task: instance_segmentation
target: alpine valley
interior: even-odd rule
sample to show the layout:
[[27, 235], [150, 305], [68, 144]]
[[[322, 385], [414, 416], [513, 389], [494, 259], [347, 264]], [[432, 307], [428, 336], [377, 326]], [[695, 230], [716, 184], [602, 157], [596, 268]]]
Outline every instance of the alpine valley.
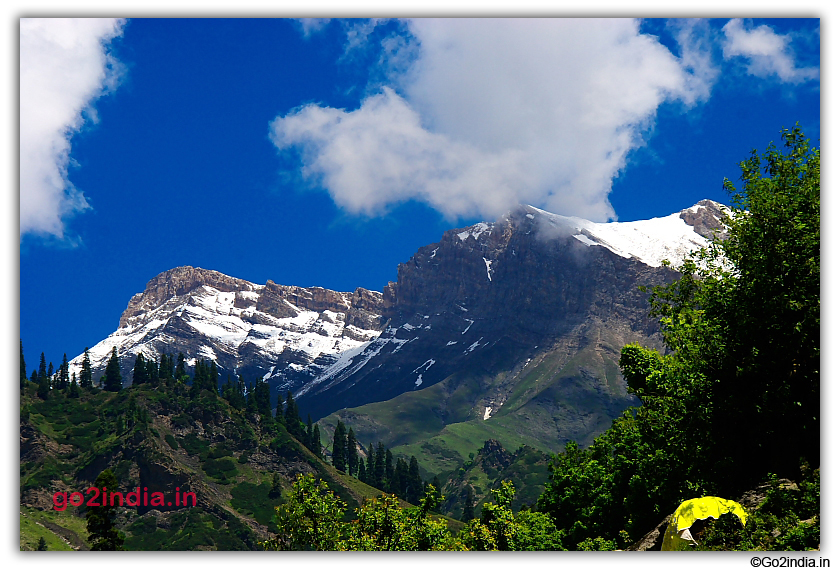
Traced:
[[[617, 363], [621, 347], [632, 342], [662, 349], [657, 322], [649, 318], [647, 296], [638, 287], [667, 283], [677, 275], [661, 261], [678, 264], [687, 252], [707, 244], [710, 233], [720, 228], [721, 205], [707, 200], [666, 217], [632, 222], [595, 223], [521, 206], [495, 222], [446, 231], [440, 242], [422, 247], [398, 269], [398, 278], [379, 292], [359, 288], [349, 293], [268, 283], [257, 284], [206, 269], [180, 266], [158, 275], [129, 300], [116, 331], [89, 350], [94, 382], [102, 375], [113, 347], [119, 356], [126, 386], [138, 353], [147, 360], [182, 353], [189, 369], [200, 359], [217, 363], [220, 384], [241, 374], [247, 383], [262, 377], [271, 387], [272, 405], [291, 390], [304, 417], [320, 420], [327, 448], [338, 419], [354, 429], [359, 443], [383, 441], [396, 455], [416, 455], [424, 476], [449, 473], [492, 438], [510, 451], [525, 446], [556, 454], [570, 439], [587, 445], [628, 407], [637, 403], [628, 393]], [[70, 361], [70, 372], [80, 373], [83, 354]]]

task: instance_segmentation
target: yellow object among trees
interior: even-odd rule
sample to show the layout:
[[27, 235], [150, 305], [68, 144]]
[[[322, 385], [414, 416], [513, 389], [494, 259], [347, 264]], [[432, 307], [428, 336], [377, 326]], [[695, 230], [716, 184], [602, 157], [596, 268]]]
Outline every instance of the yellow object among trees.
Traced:
[[672, 516], [664, 537], [662, 547], [662, 551], [670, 551], [683, 550], [686, 545], [694, 542], [689, 529], [695, 521], [711, 517], [716, 519], [726, 513], [734, 513], [745, 525], [747, 514], [741, 505], [737, 502], [716, 497], [703, 497], [687, 500], [680, 504]]

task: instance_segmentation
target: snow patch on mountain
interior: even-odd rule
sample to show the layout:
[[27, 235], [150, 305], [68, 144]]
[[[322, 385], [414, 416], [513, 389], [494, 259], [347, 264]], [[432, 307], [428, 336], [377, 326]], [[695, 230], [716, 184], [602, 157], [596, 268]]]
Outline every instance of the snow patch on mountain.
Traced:
[[[166, 334], [166, 327], [177, 319], [177, 327], [194, 331], [197, 339], [206, 339], [210, 343], [201, 342], [186, 364], [194, 367], [196, 357], [219, 362], [222, 353], [235, 360], [236, 369], [242, 364], [242, 354], [259, 354], [269, 361], [277, 361], [283, 352], [299, 354], [296, 371], [307, 369], [315, 376], [325, 368], [329, 360], [342, 361], [341, 355], [362, 349], [379, 336], [380, 331], [364, 329], [345, 322], [346, 314], [332, 310], [315, 311], [296, 306], [284, 300], [291, 316], [279, 317], [256, 309], [264, 286], [246, 283], [247, 290], [223, 291], [207, 285], [202, 285], [184, 294], [165, 300], [161, 305], [124, 320], [124, 325], [89, 350], [92, 368], [102, 367], [110, 356], [112, 349], [116, 347], [120, 358], [131, 363], [141, 352], [146, 359], [157, 360], [161, 355], [156, 347], [173, 337]], [[70, 361], [70, 372], [80, 373], [83, 354]], [[272, 366], [265, 379], [283, 372]]]
[[[628, 222], [614, 222], [598, 223], [574, 217], [568, 217], [555, 214], [530, 206], [524, 207], [528, 212], [537, 215], [542, 234], [549, 238], [562, 235], [571, 235], [578, 240], [588, 246], [601, 246], [624, 258], [634, 258], [652, 267], [659, 267], [664, 259], [676, 266], [691, 252], [708, 245], [710, 241], [698, 233], [693, 226], [688, 224], [681, 216], [686, 210], [695, 213], [706, 206], [698, 204], [687, 209], [664, 217]], [[725, 211], [726, 207], [713, 202], [715, 206]]]

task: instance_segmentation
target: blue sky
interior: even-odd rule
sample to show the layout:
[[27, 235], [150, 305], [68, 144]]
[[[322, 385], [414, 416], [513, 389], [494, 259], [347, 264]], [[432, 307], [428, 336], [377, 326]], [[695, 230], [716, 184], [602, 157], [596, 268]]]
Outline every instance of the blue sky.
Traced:
[[20, 332], [30, 370], [42, 352], [57, 366], [65, 351], [70, 359], [114, 331], [128, 300], [156, 274], [179, 265], [199, 266], [253, 281], [351, 290], [358, 286], [379, 290], [396, 276], [396, 266], [450, 228], [498, 217], [519, 201], [562, 214], [626, 221], [666, 215], [706, 198], [726, 202], [722, 178], [738, 179], [738, 162], [779, 139], [779, 131], [798, 121], [816, 146], [820, 139], [819, 19], [697, 20], [408, 20], [140, 19], [123, 21], [21, 22], [20, 248]]

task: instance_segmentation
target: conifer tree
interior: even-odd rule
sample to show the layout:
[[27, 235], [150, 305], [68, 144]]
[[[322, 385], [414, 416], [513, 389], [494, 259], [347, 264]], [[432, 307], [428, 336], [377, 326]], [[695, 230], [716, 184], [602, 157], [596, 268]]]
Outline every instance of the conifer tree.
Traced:
[[390, 482], [394, 476], [394, 465], [393, 456], [389, 448], [385, 453], [385, 469], [384, 482], [385, 486], [381, 489], [388, 491], [391, 491], [389, 487], [388, 488]]
[[42, 535], [39, 539], [37, 547], [37, 551], [49, 551], [48, 546], [43, 536]]
[[93, 388], [92, 372], [88, 346], [86, 347], [84, 353], [80, 375], [79, 380], [80, 387], [86, 389]]
[[48, 367], [47, 376], [51, 383], [52, 381], [53, 383], [54, 379], [55, 370], [52, 362], [50, 362]]
[[359, 460], [358, 479], [364, 483], [368, 483], [368, 480], [366, 472], [365, 461], [363, 460]]
[[314, 452], [315, 445], [313, 439], [313, 427], [310, 413], [307, 416], [307, 423], [305, 440], [305, 444], [307, 448]]
[[395, 465], [393, 476], [389, 482], [389, 491], [405, 501], [407, 496], [406, 492], [408, 476], [408, 465], [402, 458], [398, 458]]
[[26, 367], [23, 348], [22, 341], [20, 339], [20, 387], [22, 390], [25, 386], [27, 381], [26, 371]]
[[350, 427], [347, 434], [347, 442], [346, 461], [348, 474], [355, 476], [358, 471], [358, 462], [357, 441], [352, 427]]
[[255, 398], [257, 411], [263, 416], [271, 418], [271, 403], [270, 388], [267, 382], [261, 379], [257, 379], [255, 387]]
[[122, 390], [122, 378], [120, 370], [119, 358], [117, 354], [116, 347], [113, 347], [111, 355], [106, 366], [104, 377], [104, 383], [103, 388], [107, 391], [116, 392]]
[[333, 449], [332, 454], [332, 461], [335, 468], [341, 471], [346, 471], [346, 449], [347, 443], [345, 425], [339, 420], [334, 433]]
[[148, 379], [148, 372], [145, 360], [142, 353], [138, 353], [135, 362], [132, 375], [132, 385], [141, 385], [147, 383]]
[[160, 380], [167, 384], [174, 379], [174, 364], [173, 357], [167, 353], [165, 353], [160, 355], [160, 361], [158, 375]]
[[374, 480], [375, 484], [374, 486], [382, 490], [386, 490], [385, 469], [385, 462], [386, 452], [383, 444], [380, 440], [377, 447], [374, 463]]
[[219, 372], [217, 364], [215, 360], [211, 360], [208, 375], [208, 380], [207, 389], [211, 391], [218, 391]]
[[72, 375], [71, 381], [69, 387], [69, 397], [74, 398], [78, 398], [80, 394], [80, 390], [76, 378], [75, 371]]
[[257, 405], [255, 396], [254, 391], [254, 386], [252, 382], [248, 387], [246, 394], [246, 413], [257, 413]]
[[302, 439], [302, 430], [301, 421], [297, 405], [291, 392], [287, 390], [286, 402], [284, 416], [286, 427], [290, 434], [299, 439]]
[[39, 366], [38, 371], [38, 379], [40, 384], [42, 379], [47, 378], [48, 380], [47, 367], [44, 353], [42, 351], [40, 358]]
[[59, 368], [58, 373], [58, 378], [57, 382], [60, 389], [65, 389], [69, 387], [69, 364], [66, 353], [64, 353], [62, 363]]
[[424, 493], [423, 482], [419, 472], [419, 465], [416, 457], [412, 455], [410, 459], [408, 470], [408, 475], [406, 483], [406, 499], [409, 503], [418, 504]]
[[239, 374], [238, 376], [236, 385], [234, 391], [234, 400], [230, 403], [237, 409], [241, 410], [245, 409], [246, 405], [245, 392], [246, 394], [246, 386], [243, 375]]
[[366, 483], [372, 486], [376, 487], [375, 470], [375, 457], [374, 448], [372, 442], [369, 445], [367, 453], [366, 472], [367, 479]]
[[[116, 528], [115, 521], [117, 514], [117, 508], [108, 504], [102, 504], [98, 506], [89, 506], [86, 515], [86, 526], [89, 535], [88, 539], [91, 544], [91, 551], [110, 551], [121, 550], [124, 542], [124, 535]], [[117, 487], [117, 481], [111, 469], [106, 469], [96, 479], [94, 486], [101, 491], [115, 491]], [[100, 503], [106, 502], [100, 499]]]
[[321, 443], [320, 430], [317, 422], [313, 427], [313, 435], [312, 439], [313, 451], [318, 458], [323, 458]]
[[[36, 380], [38, 385], [37, 396], [45, 401], [49, 397], [50, 389], [49, 379], [45, 373], [43, 376], [39, 374]], [[34, 376], [34, 370], [33, 373]]]
[[175, 380], [179, 381], [183, 381], [187, 375], [185, 357], [183, 353], [179, 352], [177, 359], [177, 364], [175, 370]]
[[153, 359], [149, 359], [146, 363], [146, 378], [147, 382], [153, 386], [157, 386], [159, 383], [159, 370], [157, 362]]
[[205, 364], [204, 360], [196, 360], [195, 367], [194, 367], [192, 384], [190, 388], [190, 397], [195, 399], [203, 388], [205, 383]]

